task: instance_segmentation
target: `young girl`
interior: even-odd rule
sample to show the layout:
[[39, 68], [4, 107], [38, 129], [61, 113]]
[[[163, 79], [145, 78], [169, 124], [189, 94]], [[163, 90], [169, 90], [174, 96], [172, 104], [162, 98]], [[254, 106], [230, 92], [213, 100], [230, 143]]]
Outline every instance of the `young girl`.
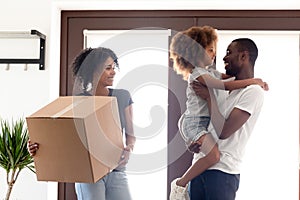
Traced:
[[[171, 186], [170, 200], [190, 199], [187, 193], [187, 184], [195, 177], [219, 161], [220, 155], [216, 142], [211, 134], [207, 130], [210, 120], [209, 110], [208, 110], [206, 101], [197, 96], [193, 90], [191, 84], [192, 82], [197, 81], [209, 88], [224, 90], [231, 90], [243, 88], [253, 84], [259, 84], [262, 88], [267, 87], [265, 83], [260, 79], [232, 80], [234, 79], [211, 68], [210, 67], [214, 61], [216, 53], [217, 34], [215, 29], [209, 26], [205, 26], [201, 27], [192, 27], [184, 31], [178, 33], [172, 38], [170, 46], [170, 57], [173, 61], [173, 67], [175, 71], [183, 76], [183, 79], [188, 81], [188, 84], [186, 92], [187, 95], [186, 110], [178, 121], [179, 130], [188, 148], [193, 144], [198, 143], [201, 147], [201, 151], [205, 156], [196, 162], [185, 172], [183, 176], [172, 181]], [[214, 90], [217, 96], [218, 91]], [[221, 79], [229, 79], [226, 81]]]

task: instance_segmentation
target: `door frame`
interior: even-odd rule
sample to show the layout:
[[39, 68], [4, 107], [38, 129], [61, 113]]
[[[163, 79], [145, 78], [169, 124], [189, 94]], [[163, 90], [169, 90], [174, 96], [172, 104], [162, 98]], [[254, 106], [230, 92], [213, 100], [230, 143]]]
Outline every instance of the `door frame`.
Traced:
[[[61, 47], [60, 74], [60, 96], [66, 96], [72, 94], [73, 81], [72, 72], [70, 65], [73, 59], [82, 48], [83, 44], [83, 29], [115, 30], [128, 29], [128, 30], [143, 27], [160, 27], [178, 31], [184, 30], [192, 26], [210, 25], [221, 30], [293, 30], [300, 31], [300, 10], [188, 10], [150, 10], [106, 10], [80, 11], [61, 10]], [[168, 126], [168, 143], [173, 139], [177, 131], [177, 120], [181, 114], [180, 106], [185, 105], [185, 83], [175, 74], [170, 72], [169, 75], [169, 91]], [[170, 190], [170, 182], [176, 177], [184, 172], [190, 164], [191, 160], [191, 155], [186, 152], [179, 159], [168, 166], [168, 179], [167, 177], [168, 194]], [[58, 188], [58, 200], [75, 200], [74, 184], [66, 183], [59, 183]], [[168, 149], [170, 157], [173, 149]], [[176, 94], [172, 93], [176, 90]]]

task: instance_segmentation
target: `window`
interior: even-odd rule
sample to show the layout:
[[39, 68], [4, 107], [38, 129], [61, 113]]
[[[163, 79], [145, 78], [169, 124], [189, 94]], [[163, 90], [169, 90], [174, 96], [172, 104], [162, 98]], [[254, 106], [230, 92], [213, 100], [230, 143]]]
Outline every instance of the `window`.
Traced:
[[[167, 146], [168, 80], [168, 39], [170, 35], [170, 30], [107, 30], [103, 31], [99, 30], [85, 30], [84, 35], [85, 47], [96, 47], [100, 46], [112, 49], [117, 54], [120, 67], [120, 72], [117, 71], [113, 87], [129, 90], [133, 99], [134, 125], [135, 135], [137, 140], [134, 151], [127, 166], [127, 172], [129, 181], [129, 185], [132, 193], [133, 199], [142, 199], [146, 200], [161, 199], [167, 195]], [[155, 192], [149, 192], [150, 187]]]
[[258, 48], [258, 57], [255, 66], [255, 77], [261, 78], [269, 84], [270, 90], [265, 93], [265, 101], [260, 115], [246, 148], [246, 152], [242, 167], [240, 187], [237, 194], [237, 200], [266, 199], [298, 199], [298, 176], [295, 176], [298, 172], [299, 110], [299, 31], [226, 31], [218, 30], [219, 38], [217, 56], [217, 70], [224, 72], [224, 67], [223, 58], [226, 52], [227, 47], [232, 40], [241, 37], [247, 37], [253, 40], [256, 44]]

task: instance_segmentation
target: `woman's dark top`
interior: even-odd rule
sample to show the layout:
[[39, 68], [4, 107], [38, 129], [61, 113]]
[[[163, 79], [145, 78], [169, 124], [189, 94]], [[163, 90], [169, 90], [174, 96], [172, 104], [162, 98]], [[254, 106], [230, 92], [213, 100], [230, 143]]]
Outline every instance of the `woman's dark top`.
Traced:
[[[121, 124], [122, 132], [127, 132], [126, 127], [125, 109], [125, 108], [133, 103], [130, 93], [127, 90], [123, 89], [117, 89], [107, 88], [109, 89], [109, 92], [108, 96], [113, 96], [117, 98], [119, 114]], [[90, 93], [86, 92], [79, 94], [79, 96], [92, 96]]]

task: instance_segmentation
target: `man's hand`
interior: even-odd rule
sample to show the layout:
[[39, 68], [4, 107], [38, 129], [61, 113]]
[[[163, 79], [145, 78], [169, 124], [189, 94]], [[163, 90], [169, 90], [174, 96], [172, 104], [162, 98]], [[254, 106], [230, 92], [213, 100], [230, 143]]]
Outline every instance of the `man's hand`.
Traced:
[[201, 143], [193, 142], [195, 143], [193, 143], [188, 146], [188, 150], [192, 153], [199, 153], [201, 149]]
[[196, 94], [197, 95], [206, 100], [210, 98], [210, 94], [208, 88], [204, 85], [199, 82], [195, 81], [191, 83], [192, 87]]

